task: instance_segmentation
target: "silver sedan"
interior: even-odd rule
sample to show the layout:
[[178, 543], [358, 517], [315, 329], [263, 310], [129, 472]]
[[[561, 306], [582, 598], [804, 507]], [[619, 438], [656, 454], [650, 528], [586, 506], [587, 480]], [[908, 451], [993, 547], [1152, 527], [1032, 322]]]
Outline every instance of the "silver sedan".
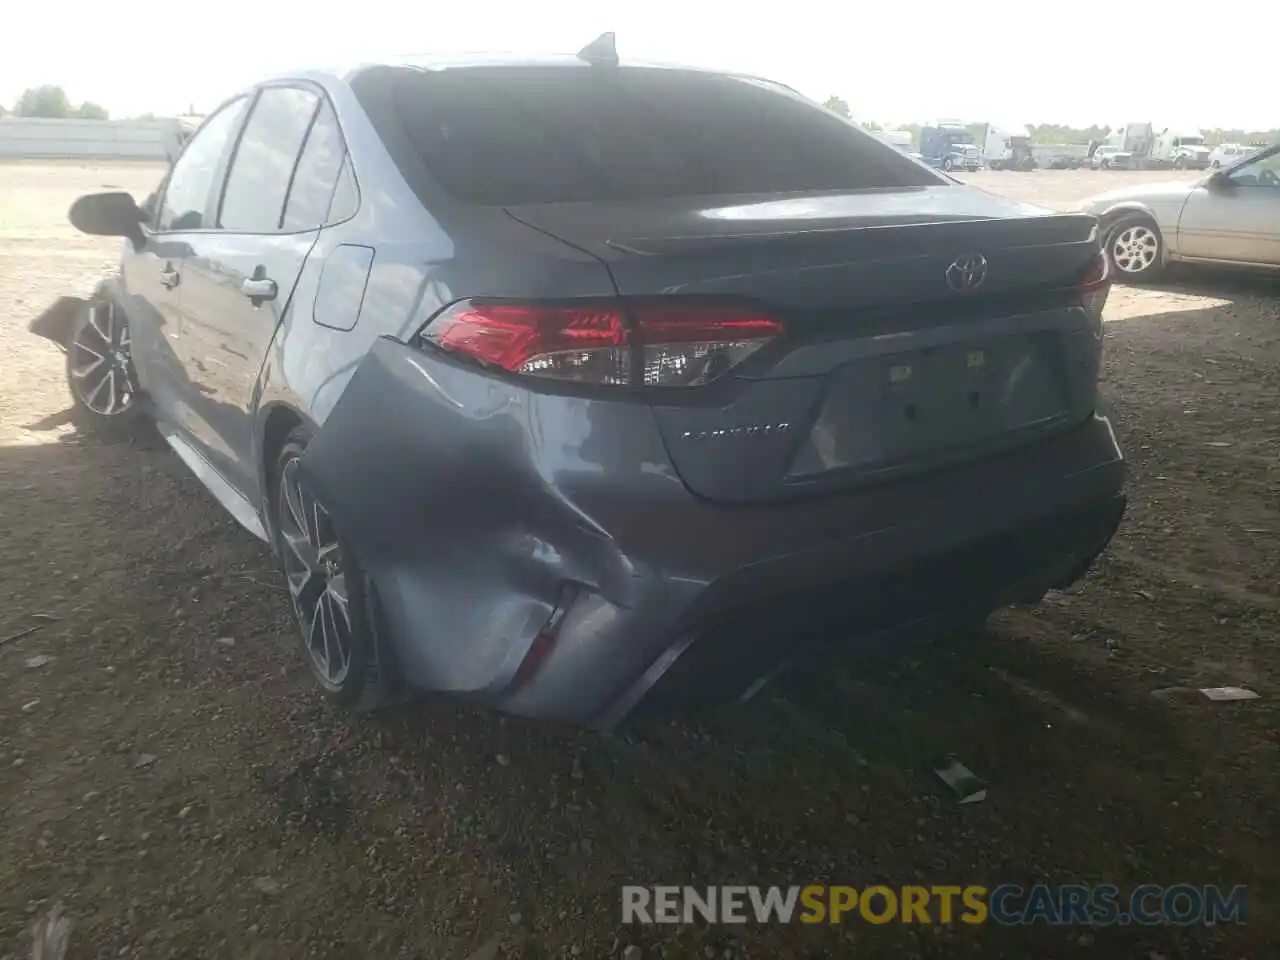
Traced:
[[1280, 143], [1275, 145], [1197, 181], [1137, 185], [1108, 192], [1085, 201], [1081, 209], [1098, 217], [1103, 230], [1105, 248], [1119, 280], [1149, 279], [1171, 261], [1237, 266], [1273, 271], [1280, 270]]

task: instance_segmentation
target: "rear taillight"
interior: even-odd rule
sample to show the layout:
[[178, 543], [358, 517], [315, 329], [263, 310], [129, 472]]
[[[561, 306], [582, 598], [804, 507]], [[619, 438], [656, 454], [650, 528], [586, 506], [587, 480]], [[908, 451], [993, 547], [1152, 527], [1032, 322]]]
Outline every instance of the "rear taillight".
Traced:
[[1089, 263], [1078, 285], [1083, 306], [1095, 322], [1100, 322], [1111, 286], [1111, 274], [1109, 261], [1104, 252], [1098, 252]]
[[666, 302], [607, 301], [570, 306], [467, 301], [450, 306], [427, 325], [420, 338], [438, 348], [511, 373], [600, 385], [694, 386], [712, 382], [785, 331], [781, 324], [742, 304], [674, 300]]

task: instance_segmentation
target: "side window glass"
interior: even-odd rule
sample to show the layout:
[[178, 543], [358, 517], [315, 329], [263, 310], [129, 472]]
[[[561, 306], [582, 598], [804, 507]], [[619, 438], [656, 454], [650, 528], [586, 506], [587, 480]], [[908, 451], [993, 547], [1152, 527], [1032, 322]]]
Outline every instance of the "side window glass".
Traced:
[[1280, 150], [1263, 157], [1246, 162], [1231, 173], [1230, 178], [1237, 186], [1256, 187], [1265, 187], [1273, 189], [1280, 189]]
[[317, 94], [298, 88], [268, 87], [261, 92], [246, 123], [229, 172], [220, 210], [219, 226], [226, 231], [248, 233], [273, 233], [279, 230], [285, 199], [298, 157], [318, 102]]
[[176, 231], [200, 229], [210, 225], [204, 222], [221, 161], [232, 137], [247, 106], [247, 98], [242, 97], [225, 105], [197, 131], [169, 174], [164, 190], [164, 197], [155, 223], [157, 231]]
[[325, 224], [329, 218], [330, 203], [345, 159], [345, 145], [332, 108], [326, 100], [322, 105], [308, 134], [299, 159], [284, 211], [281, 227], [288, 232], [312, 230]]
[[353, 216], [357, 211], [359, 204], [359, 194], [349, 154], [344, 159], [330, 208], [327, 222], [332, 223], [339, 222]]

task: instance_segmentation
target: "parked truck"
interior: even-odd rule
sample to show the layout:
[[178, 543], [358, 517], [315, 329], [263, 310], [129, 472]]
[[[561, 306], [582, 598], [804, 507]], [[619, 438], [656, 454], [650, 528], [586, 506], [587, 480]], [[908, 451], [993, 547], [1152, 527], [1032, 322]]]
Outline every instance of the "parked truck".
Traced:
[[1127, 155], [1126, 167], [1133, 169], [1148, 169], [1159, 165], [1152, 157], [1156, 137], [1153, 124], [1149, 122], [1129, 122], [1112, 130], [1107, 137], [1105, 145], [1114, 148], [1113, 153]]
[[1177, 169], [1208, 169], [1211, 150], [1205, 143], [1205, 138], [1199, 130], [1189, 130], [1174, 128], [1166, 128], [1155, 139], [1150, 156], [1155, 166], [1171, 166]]
[[981, 158], [991, 170], [1033, 170], [1038, 165], [1032, 151], [1030, 131], [1024, 126], [1000, 126], [990, 123], [985, 126]]
[[1107, 137], [1106, 144], [1129, 155], [1131, 169], [1162, 169], [1171, 167], [1181, 169], [1207, 169], [1210, 161], [1210, 151], [1201, 132], [1193, 129], [1166, 127], [1157, 132], [1153, 124], [1145, 121], [1128, 123], [1114, 129]]
[[972, 171], [980, 170], [982, 163], [981, 154], [972, 132], [964, 123], [956, 120], [941, 120], [921, 128], [920, 156], [924, 161], [945, 171], [961, 169]]

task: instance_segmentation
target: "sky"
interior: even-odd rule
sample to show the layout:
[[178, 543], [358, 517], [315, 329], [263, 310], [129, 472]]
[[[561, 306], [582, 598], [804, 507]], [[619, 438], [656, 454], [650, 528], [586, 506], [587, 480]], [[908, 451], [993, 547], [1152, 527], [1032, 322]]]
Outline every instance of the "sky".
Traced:
[[606, 29], [616, 32], [621, 57], [744, 71], [781, 81], [817, 100], [836, 94], [848, 101], [856, 119], [906, 123], [942, 117], [1007, 124], [1054, 122], [1080, 126], [1148, 120], [1162, 126], [1267, 129], [1280, 125], [1274, 55], [1280, 28], [1280, 6], [1265, 0], [1243, 17], [1221, 16], [1204, 4], [1045, 2], [1006, 0], [943, 3], [936, 0], [836, 3], [795, 0], [777, 4], [652, 0], [519, 0], [432, 3], [409, 0], [360, 0], [350, 3], [219, 0], [215, 3], [24, 5], [23, 15], [0, 34], [0, 102], [10, 106], [27, 86], [61, 84], [75, 103], [89, 98], [119, 116], [205, 112], [239, 88], [280, 72], [420, 53], [487, 52], [572, 53]]

